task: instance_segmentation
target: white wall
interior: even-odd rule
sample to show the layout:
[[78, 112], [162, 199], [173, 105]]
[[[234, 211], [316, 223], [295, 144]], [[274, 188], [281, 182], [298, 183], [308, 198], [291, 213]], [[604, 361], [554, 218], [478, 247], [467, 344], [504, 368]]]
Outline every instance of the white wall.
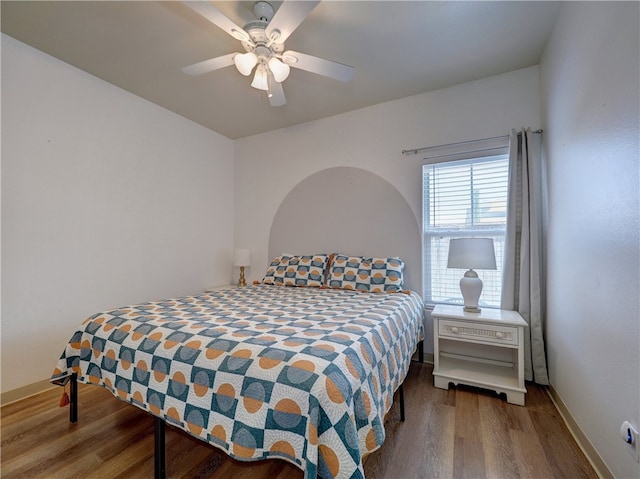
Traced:
[[[238, 140], [235, 145], [235, 244], [251, 249], [253, 263], [249, 272], [250, 279], [262, 279], [269, 259], [267, 249], [271, 224], [279, 205], [296, 184], [316, 172], [334, 166], [350, 166], [365, 169], [389, 181], [406, 199], [421, 225], [421, 159], [419, 155], [403, 156], [401, 150], [504, 135], [513, 127], [530, 126], [536, 129], [540, 124], [538, 68], [532, 67], [501, 75], [374, 106], [336, 116]], [[426, 350], [433, 352], [432, 336], [425, 339]], [[349, 234], [349, 225], [342, 225], [345, 234]], [[331, 185], [327, 185], [326, 195], [331, 195]], [[430, 323], [426, 331], [431, 335]], [[363, 254], [367, 254], [363, 243]]]
[[230, 282], [233, 241], [233, 141], [44, 54], [2, 34], [2, 392], [6, 392], [48, 378], [69, 338], [85, 317], [106, 308], [200, 291], [207, 287]]
[[640, 478], [640, 467], [628, 453], [618, 431], [625, 418], [640, 426], [640, 337], [639, 333], [640, 303], [639, 279], [640, 275], [639, 128], [639, 3], [569, 2], [562, 9], [540, 66], [545, 139], [549, 186], [547, 351], [551, 384], [612, 473], [617, 478]]

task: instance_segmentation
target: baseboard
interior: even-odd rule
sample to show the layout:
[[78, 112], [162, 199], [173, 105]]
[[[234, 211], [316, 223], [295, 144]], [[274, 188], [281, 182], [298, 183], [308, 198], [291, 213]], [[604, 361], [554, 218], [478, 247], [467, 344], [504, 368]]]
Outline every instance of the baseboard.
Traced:
[[552, 386], [548, 386], [547, 390], [550, 398], [556, 407], [570, 432], [576, 441], [578, 445], [600, 478], [605, 479], [613, 479], [615, 478], [596, 450], [582, 431], [573, 417], [565, 404]]
[[34, 395], [57, 386], [51, 384], [49, 380], [43, 380], [35, 383], [5, 392], [0, 394], [0, 406], [4, 406], [8, 404]]
[[[423, 363], [429, 364], [433, 364], [434, 360], [434, 356], [433, 353], [429, 353], [425, 352], [423, 354]], [[416, 362], [419, 362], [419, 355], [417, 352], [412, 356], [412, 360]]]

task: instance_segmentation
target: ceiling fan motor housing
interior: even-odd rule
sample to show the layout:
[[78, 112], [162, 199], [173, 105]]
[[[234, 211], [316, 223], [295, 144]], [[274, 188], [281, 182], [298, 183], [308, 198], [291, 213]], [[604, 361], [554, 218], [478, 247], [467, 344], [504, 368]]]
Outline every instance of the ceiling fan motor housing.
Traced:
[[270, 42], [266, 34], [265, 30], [268, 24], [267, 22], [260, 20], [256, 20], [245, 25], [244, 29], [249, 35], [253, 43], [245, 41], [241, 42], [244, 49], [248, 52], [254, 52], [258, 55], [257, 48], [262, 46], [270, 50], [274, 54], [282, 54], [284, 50], [284, 44], [280, 43]]

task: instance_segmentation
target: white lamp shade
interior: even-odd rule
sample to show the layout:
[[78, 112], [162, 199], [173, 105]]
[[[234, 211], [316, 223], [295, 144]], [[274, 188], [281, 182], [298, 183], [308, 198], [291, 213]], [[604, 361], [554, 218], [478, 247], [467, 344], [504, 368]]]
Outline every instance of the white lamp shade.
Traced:
[[285, 80], [288, 76], [290, 72], [290, 67], [275, 57], [272, 57], [268, 63], [270, 69], [273, 74], [274, 80], [280, 83]]
[[248, 52], [244, 54], [238, 54], [233, 57], [234, 62], [238, 70], [241, 74], [248, 77], [255, 66], [258, 62], [257, 56], [252, 52]]
[[268, 91], [268, 78], [267, 71], [264, 65], [261, 62], [256, 69], [256, 72], [253, 80], [251, 86], [257, 89]]
[[236, 249], [234, 255], [234, 266], [250, 266], [250, 251], [247, 249]]
[[473, 269], [485, 269], [496, 270], [496, 264], [493, 239], [489, 238], [459, 238], [450, 240], [449, 247], [448, 261], [447, 268]]

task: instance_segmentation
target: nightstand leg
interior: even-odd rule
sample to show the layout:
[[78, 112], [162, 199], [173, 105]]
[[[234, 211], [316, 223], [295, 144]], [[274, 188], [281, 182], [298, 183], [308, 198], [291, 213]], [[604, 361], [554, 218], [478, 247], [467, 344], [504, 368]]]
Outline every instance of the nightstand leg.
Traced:
[[434, 386], [438, 388], [448, 390], [449, 388], [449, 381], [447, 378], [443, 378], [438, 376], [434, 376]]
[[525, 404], [525, 398], [524, 393], [518, 392], [507, 392], [506, 394], [508, 403], [524, 406]]

